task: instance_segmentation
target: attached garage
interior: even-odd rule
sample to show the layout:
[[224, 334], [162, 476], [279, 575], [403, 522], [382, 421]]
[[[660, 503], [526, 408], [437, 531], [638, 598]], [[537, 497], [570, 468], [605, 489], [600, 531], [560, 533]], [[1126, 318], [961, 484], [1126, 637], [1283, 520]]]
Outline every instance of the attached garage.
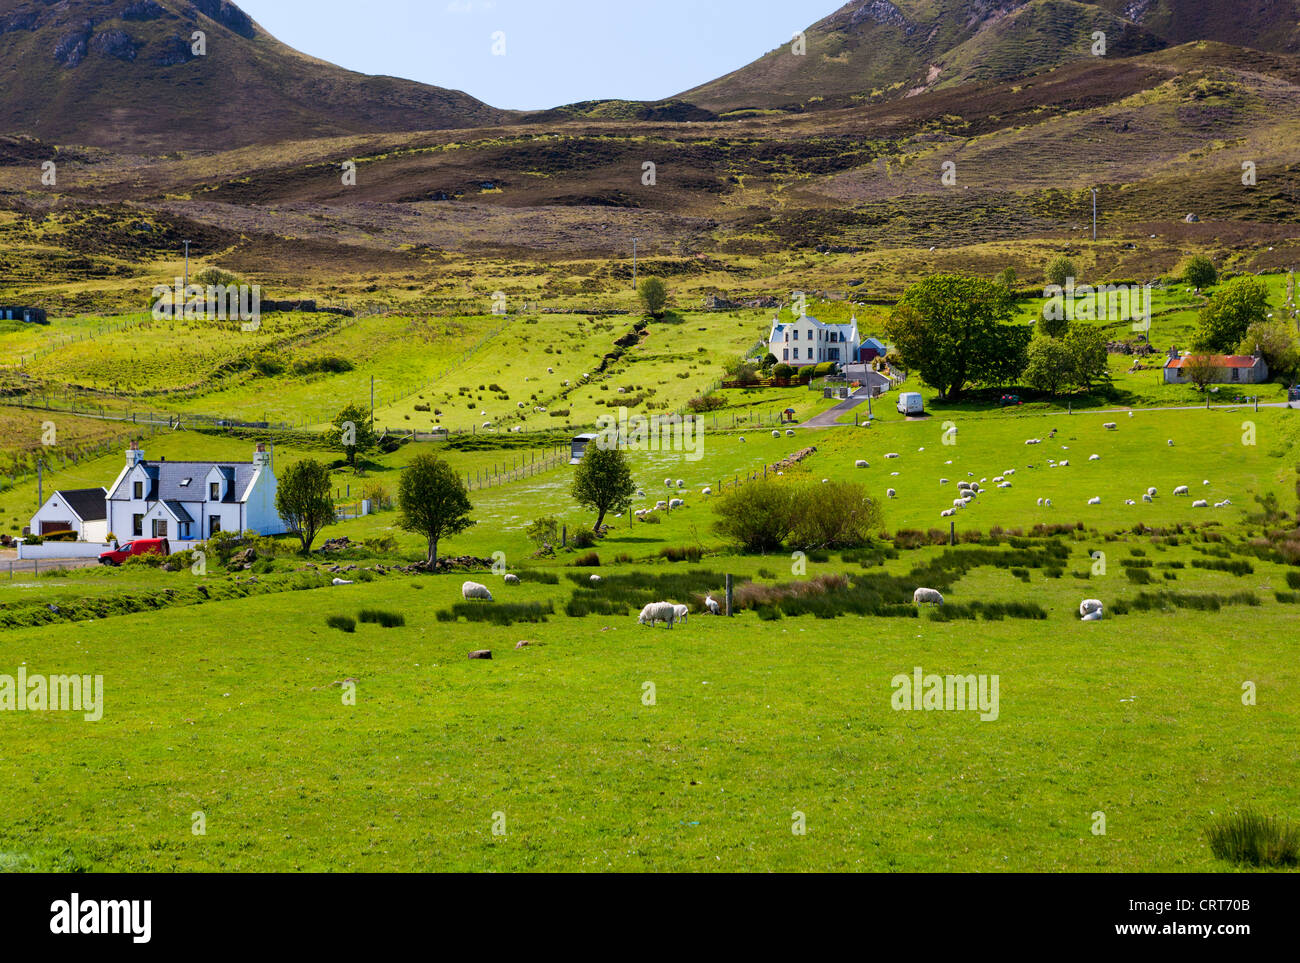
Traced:
[[72, 530], [76, 532], [78, 541], [102, 543], [106, 541], [107, 529], [106, 491], [102, 488], [56, 491], [31, 519], [30, 531], [41, 536]]

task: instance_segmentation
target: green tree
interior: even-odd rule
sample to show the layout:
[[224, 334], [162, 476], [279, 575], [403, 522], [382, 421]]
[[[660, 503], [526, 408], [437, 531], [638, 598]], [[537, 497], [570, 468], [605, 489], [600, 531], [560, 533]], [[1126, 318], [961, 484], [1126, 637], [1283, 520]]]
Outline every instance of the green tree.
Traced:
[[637, 489], [623, 451], [615, 447], [602, 447], [598, 444], [588, 446], [576, 468], [570, 495], [581, 505], [598, 513], [593, 530], [599, 531], [608, 512], [623, 512], [628, 510]]
[[662, 279], [655, 277], [648, 277], [639, 284], [638, 294], [647, 313], [657, 318], [661, 317], [667, 306], [669, 294], [667, 286]]
[[865, 545], [880, 528], [883, 516], [879, 502], [869, 496], [866, 487], [857, 483], [843, 481], [826, 483], [806, 482], [796, 487], [793, 502], [793, 522], [789, 537], [790, 544], [804, 550], [853, 548]]
[[1094, 384], [1108, 382], [1110, 378], [1109, 363], [1106, 338], [1100, 328], [1084, 324], [1077, 324], [1072, 326], [1064, 338], [1064, 343], [1071, 361], [1070, 382], [1075, 387], [1090, 391]]
[[1268, 366], [1271, 377], [1279, 377], [1291, 382], [1300, 368], [1300, 348], [1289, 324], [1280, 320], [1267, 320], [1251, 324], [1237, 349], [1237, 354], [1252, 355], [1258, 348]]
[[1026, 363], [1025, 353], [1031, 332], [1027, 326], [1006, 324], [1013, 308], [1004, 288], [989, 280], [938, 274], [907, 288], [886, 325], [886, 334], [899, 353], [903, 367], [918, 372], [926, 383], [939, 389], [942, 399], [956, 399], [969, 383], [1003, 384], [1018, 378]]
[[1182, 368], [1183, 375], [1202, 392], [1219, 377], [1220, 367], [1211, 356], [1203, 354], [1192, 354], [1185, 359]]
[[738, 544], [747, 552], [764, 552], [779, 549], [789, 535], [795, 523], [795, 486], [776, 479], [769, 478], [749, 482], [731, 489], [714, 500], [713, 506], [716, 517], [713, 528], [720, 534]]
[[398, 485], [398, 505], [400, 512], [397, 524], [403, 529], [423, 536], [427, 542], [427, 562], [432, 566], [437, 560], [438, 546], [440, 539], [461, 533], [475, 523], [468, 517], [472, 507], [462, 480], [446, 461], [434, 455], [422, 454], [413, 459], [400, 475]]
[[1206, 255], [1195, 255], [1188, 260], [1183, 268], [1183, 276], [1186, 282], [1194, 286], [1197, 290], [1212, 286], [1217, 282], [1217, 271], [1212, 261]]
[[1072, 383], [1074, 361], [1072, 353], [1063, 339], [1040, 335], [1030, 343], [1027, 353], [1027, 364], [1022, 378], [1030, 387], [1054, 396], [1060, 394], [1064, 388]]
[[1064, 287], [1069, 278], [1079, 278], [1074, 262], [1064, 254], [1059, 254], [1048, 263], [1045, 273], [1048, 284]]
[[278, 481], [275, 504], [277, 511], [291, 532], [299, 538], [303, 555], [308, 554], [316, 537], [322, 529], [335, 521], [335, 512], [330, 475], [326, 466], [312, 459], [306, 459], [289, 466], [281, 475]]
[[1267, 322], [1268, 294], [1264, 281], [1251, 275], [1236, 278], [1219, 288], [1201, 311], [1195, 342], [1196, 350], [1227, 353], [1234, 350], [1243, 340], [1251, 324]]
[[332, 447], [342, 451], [346, 456], [349, 466], [355, 469], [357, 455], [373, 448], [376, 440], [369, 409], [357, 404], [351, 403], [340, 410], [325, 433], [326, 443]]

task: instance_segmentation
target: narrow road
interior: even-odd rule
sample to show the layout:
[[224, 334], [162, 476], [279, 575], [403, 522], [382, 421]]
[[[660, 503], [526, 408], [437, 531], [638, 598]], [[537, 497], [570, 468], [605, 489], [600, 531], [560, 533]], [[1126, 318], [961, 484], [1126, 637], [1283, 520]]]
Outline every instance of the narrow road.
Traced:
[[832, 427], [836, 427], [838, 418], [845, 413], [852, 410], [867, 401], [867, 393], [863, 391], [852, 396], [824, 412], [813, 417], [802, 423], [799, 427], [817, 429]]

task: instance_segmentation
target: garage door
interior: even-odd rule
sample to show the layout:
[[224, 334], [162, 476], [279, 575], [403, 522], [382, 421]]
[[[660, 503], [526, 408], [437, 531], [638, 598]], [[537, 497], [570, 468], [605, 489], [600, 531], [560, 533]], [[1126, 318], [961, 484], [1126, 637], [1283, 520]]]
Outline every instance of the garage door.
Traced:
[[72, 530], [73, 526], [71, 521], [42, 521], [41, 526], [41, 534], [45, 535]]

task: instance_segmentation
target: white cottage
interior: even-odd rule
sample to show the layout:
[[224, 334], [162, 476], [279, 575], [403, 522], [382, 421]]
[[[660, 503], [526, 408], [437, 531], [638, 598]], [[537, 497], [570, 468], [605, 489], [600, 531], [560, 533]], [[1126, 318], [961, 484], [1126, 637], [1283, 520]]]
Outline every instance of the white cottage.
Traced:
[[40, 508], [32, 518], [29, 529], [32, 534], [44, 536], [60, 532], [75, 531], [79, 541], [86, 542], [103, 543], [108, 530], [106, 519], [106, 489], [102, 488], [63, 490], [56, 491]]
[[857, 360], [861, 342], [855, 316], [846, 324], [829, 324], [810, 316], [804, 316], [792, 322], [783, 322], [774, 317], [768, 341], [768, 350], [779, 362], [798, 367], [830, 361], [842, 364]]
[[262, 535], [281, 534], [286, 529], [275, 508], [277, 485], [270, 451], [258, 443], [252, 462], [191, 462], [147, 461], [135, 442], [126, 452], [126, 466], [110, 488], [107, 500], [107, 528], [122, 542], [137, 537], [167, 538], [173, 541], [201, 541], [219, 532], [252, 530]]

